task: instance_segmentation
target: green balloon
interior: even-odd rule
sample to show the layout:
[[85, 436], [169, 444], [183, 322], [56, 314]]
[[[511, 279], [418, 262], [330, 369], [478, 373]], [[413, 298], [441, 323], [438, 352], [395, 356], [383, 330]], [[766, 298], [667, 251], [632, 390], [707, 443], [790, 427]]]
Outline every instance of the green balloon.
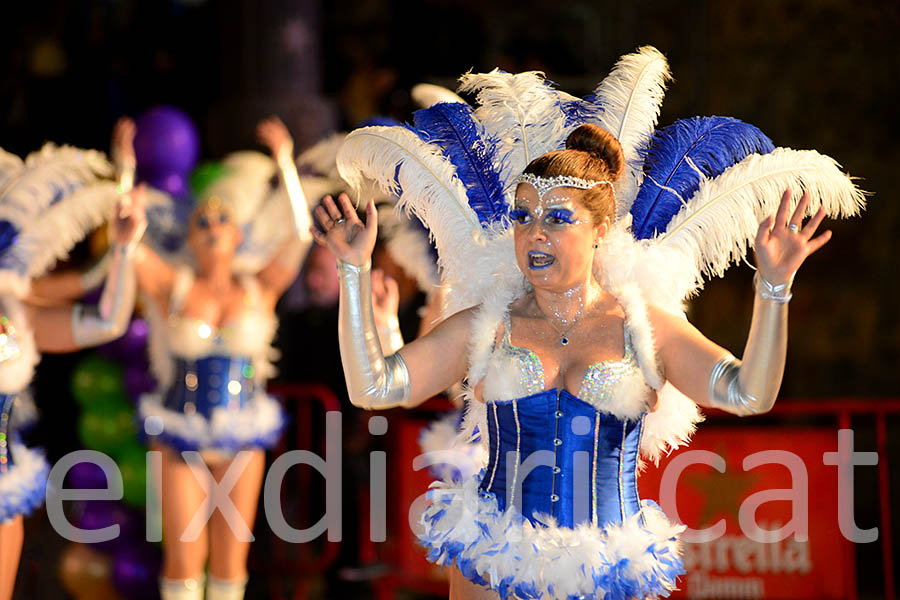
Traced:
[[71, 384], [71, 391], [77, 402], [82, 405], [89, 405], [99, 402], [103, 402], [115, 405], [120, 404], [123, 399], [127, 402], [127, 398], [123, 385], [123, 371], [120, 366], [98, 356], [91, 356], [86, 358], [77, 365], [73, 373]]
[[120, 451], [116, 461], [122, 475], [124, 490], [123, 501], [132, 506], [141, 507], [146, 503], [147, 478], [146, 473], [146, 456], [147, 448], [135, 441], [124, 446]]
[[104, 403], [84, 411], [79, 420], [78, 427], [79, 437], [82, 443], [88, 448], [109, 454], [116, 458], [125, 444], [134, 440], [136, 433], [133, 409], [127, 406], [119, 408]]

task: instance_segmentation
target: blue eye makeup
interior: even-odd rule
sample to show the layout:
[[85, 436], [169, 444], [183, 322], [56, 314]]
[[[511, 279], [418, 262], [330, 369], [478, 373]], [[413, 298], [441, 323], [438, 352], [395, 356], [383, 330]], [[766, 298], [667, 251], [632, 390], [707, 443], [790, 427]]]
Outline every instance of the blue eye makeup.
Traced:
[[566, 224], [571, 225], [575, 223], [575, 220], [573, 211], [566, 209], [552, 209], [547, 215], [546, 219], [548, 223], [556, 225], [562, 225]]
[[509, 216], [510, 220], [517, 224], [525, 224], [531, 220], [531, 216], [528, 211], [519, 208], [515, 208], [510, 211]]
[[196, 224], [198, 228], [203, 229], [210, 229], [210, 224], [209, 219], [204, 215], [202, 215], [197, 218]]
[[219, 214], [219, 218], [218, 220], [220, 224], [225, 224], [229, 221], [228, 217], [226, 213], [223, 212]]

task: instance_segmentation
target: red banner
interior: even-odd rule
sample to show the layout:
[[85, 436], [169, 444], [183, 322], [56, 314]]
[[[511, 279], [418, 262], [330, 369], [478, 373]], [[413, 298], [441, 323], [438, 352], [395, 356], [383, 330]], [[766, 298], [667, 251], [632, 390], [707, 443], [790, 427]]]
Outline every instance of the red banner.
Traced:
[[659, 468], [649, 465], [638, 481], [642, 497], [657, 500], [672, 519], [681, 521], [693, 530], [685, 535], [684, 554], [686, 573], [674, 598], [711, 598], [822, 599], [845, 598], [855, 572], [852, 546], [841, 534], [838, 523], [838, 467], [823, 464], [823, 453], [837, 451], [837, 430], [802, 428], [701, 428], [689, 446], [662, 460]]

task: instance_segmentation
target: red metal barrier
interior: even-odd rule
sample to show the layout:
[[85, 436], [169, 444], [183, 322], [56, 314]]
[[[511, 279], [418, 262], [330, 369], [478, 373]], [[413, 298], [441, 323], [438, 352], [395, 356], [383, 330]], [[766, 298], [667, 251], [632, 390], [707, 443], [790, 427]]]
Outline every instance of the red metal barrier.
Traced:
[[[893, 566], [893, 545], [889, 464], [887, 449], [887, 416], [900, 414], [900, 398], [869, 399], [850, 398], [831, 398], [827, 399], [780, 399], [775, 405], [768, 415], [778, 417], [784, 416], [827, 417], [834, 417], [840, 429], [851, 429], [853, 417], [874, 417], [876, 437], [876, 450], [878, 457], [878, 487], [881, 535], [883, 583], [886, 599], [892, 600], [896, 598], [895, 577]], [[846, 565], [853, 570], [847, 578], [847, 596], [849, 600], [856, 600], [858, 596], [855, 569], [855, 556], [849, 556]], [[724, 413], [717, 411], [709, 410], [710, 416], [716, 418]], [[853, 544], [847, 544], [849, 551], [853, 553]]]
[[[309, 597], [308, 580], [313, 576], [321, 575], [338, 557], [340, 542], [323, 542], [321, 554], [312, 554], [310, 544], [290, 544], [276, 536], [272, 536], [271, 553], [254, 565], [254, 571], [266, 574], [269, 581], [270, 597], [276, 600], [282, 600], [287, 597], [283, 594], [283, 585], [286, 581], [292, 589], [289, 597], [293, 600], [302, 600]], [[323, 414], [330, 411], [341, 411], [340, 402], [328, 386], [316, 384], [297, 384], [276, 383], [268, 385], [268, 391], [284, 403], [297, 403], [292, 419], [294, 436], [292, 447], [288, 448], [287, 432], [272, 453], [274, 459], [291, 449], [307, 449], [324, 457], [324, 440], [315, 447], [313, 428], [321, 428], [321, 416], [313, 414], [315, 410]], [[294, 469], [298, 489], [310, 489], [313, 475], [311, 468]], [[294, 517], [309, 522], [309, 503], [301, 502]], [[284, 500], [286, 486], [282, 486], [282, 506], [289, 506]]]

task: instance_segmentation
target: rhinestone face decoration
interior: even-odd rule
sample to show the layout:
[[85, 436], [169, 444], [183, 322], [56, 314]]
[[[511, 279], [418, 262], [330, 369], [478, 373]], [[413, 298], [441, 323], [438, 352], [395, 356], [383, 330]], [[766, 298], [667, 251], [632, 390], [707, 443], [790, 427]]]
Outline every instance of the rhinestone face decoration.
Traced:
[[560, 187], [570, 187], [585, 190], [590, 189], [598, 185], [608, 185], [612, 187], [612, 182], [605, 180], [589, 180], [571, 176], [558, 175], [551, 177], [544, 177], [528, 173], [523, 173], [516, 178], [514, 182], [517, 185], [521, 183], [527, 183], [533, 186], [541, 197], [551, 190]]

